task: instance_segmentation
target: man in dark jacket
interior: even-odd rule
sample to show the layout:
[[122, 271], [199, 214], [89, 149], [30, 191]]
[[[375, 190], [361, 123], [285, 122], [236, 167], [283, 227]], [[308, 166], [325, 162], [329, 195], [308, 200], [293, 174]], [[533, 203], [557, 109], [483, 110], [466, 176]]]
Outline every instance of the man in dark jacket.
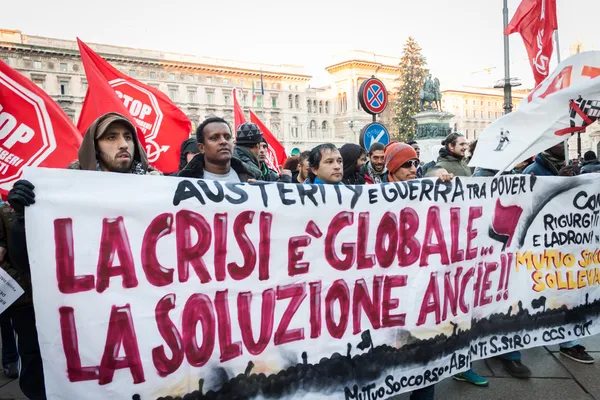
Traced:
[[560, 141], [560, 143], [537, 155], [534, 162], [524, 170], [523, 174], [533, 174], [536, 176], [558, 176], [561, 169], [565, 166], [564, 143]]
[[291, 183], [293, 176], [291, 170], [285, 168], [281, 170], [281, 175], [267, 165], [266, 161], [269, 148], [268, 144], [264, 136], [261, 140], [259, 151], [258, 158], [260, 165], [260, 169], [262, 174], [260, 180], [263, 181], [275, 182], [277, 181], [287, 183]]
[[584, 155], [583, 165], [581, 169], [581, 174], [592, 173], [600, 173], [600, 162], [597, 158], [595, 152], [591, 151], [587, 151]]
[[311, 151], [304, 151], [298, 156], [298, 161], [297, 170], [293, 173], [292, 178], [292, 183], [304, 183], [308, 179], [309, 175], [310, 166], [308, 160], [311, 154]]
[[363, 148], [356, 144], [350, 143], [346, 143], [339, 150], [343, 160], [344, 170], [344, 174], [342, 182], [347, 185], [366, 184], [365, 176], [361, 172], [362, 168], [365, 164], [366, 160], [366, 152]]
[[439, 167], [443, 168], [455, 176], [468, 177], [472, 175], [472, 171], [467, 165], [465, 157], [468, 148], [468, 144], [464, 136], [461, 134], [454, 132], [447, 136], [445, 140], [441, 143], [444, 147], [440, 150], [436, 165]]
[[228, 182], [246, 182], [250, 179], [256, 179], [243, 162], [237, 158], [233, 157], [234, 146], [233, 143], [233, 137], [230, 126], [224, 119], [217, 117], [212, 117], [205, 120], [196, 130], [196, 137], [199, 153], [179, 172], [178, 177], [184, 177], [223, 181]]
[[[95, 171], [138, 174], [142, 175], [159, 173], [149, 167], [146, 154], [137, 137], [135, 126], [125, 117], [116, 113], [108, 113], [98, 118], [87, 130], [78, 153], [78, 160], [72, 163], [68, 168]], [[33, 305], [20, 309], [19, 319], [15, 319], [14, 327], [18, 338], [18, 350], [21, 361], [19, 384], [22, 391], [30, 400], [46, 399], [41, 355], [38, 342]], [[9, 249], [13, 266], [17, 266], [22, 274], [29, 274], [30, 270], [25, 231], [24, 208], [35, 203], [34, 185], [25, 179], [15, 183], [8, 196], [8, 201], [16, 213], [12, 229], [12, 237], [9, 241]], [[23, 287], [27, 291], [24, 296], [31, 295], [30, 287]]]
[[251, 174], [253, 179], [264, 181], [278, 181], [287, 183], [291, 183], [291, 172], [287, 172], [280, 177], [274, 170], [272, 174], [269, 170], [263, 171], [259, 157], [261, 151], [263, 136], [256, 124], [247, 122], [240, 125], [237, 130], [236, 135], [236, 145], [234, 151], [234, 156], [243, 162], [248, 170]]

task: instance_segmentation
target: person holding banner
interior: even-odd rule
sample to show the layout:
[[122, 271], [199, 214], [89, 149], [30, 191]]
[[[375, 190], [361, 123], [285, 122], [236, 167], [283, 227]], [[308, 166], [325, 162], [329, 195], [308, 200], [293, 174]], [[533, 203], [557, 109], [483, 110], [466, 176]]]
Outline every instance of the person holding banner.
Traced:
[[[78, 160], [72, 163], [70, 168], [92, 171], [156, 175], [161, 173], [149, 166], [146, 154], [140, 143], [133, 123], [125, 117], [117, 113], [108, 113], [99, 117], [86, 131], [78, 153]], [[33, 306], [29, 310], [21, 311], [18, 320], [14, 327], [19, 339], [18, 350], [21, 361], [21, 370], [19, 380], [20, 388], [29, 399], [36, 400], [46, 399], [42, 361], [37, 336]], [[12, 259], [26, 271], [30, 271], [25, 231], [24, 208], [35, 203], [34, 185], [30, 182], [25, 180], [18, 180], [8, 194], [8, 202], [15, 211], [15, 220], [12, 227]]]
[[212, 117], [207, 119], [199, 125], [196, 131], [196, 139], [198, 148], [200, 153], [193, 157], [187, 165], [176, 175], [179, 177], [184, 177], [223, 181], [228, 182], [246, 182], [250, 179], [255, 179], [255, 176], [250, 172], [245, 164], [237, 158], [233, 157], [234, 146], [231, 128], [225, 120], [219, 117]]

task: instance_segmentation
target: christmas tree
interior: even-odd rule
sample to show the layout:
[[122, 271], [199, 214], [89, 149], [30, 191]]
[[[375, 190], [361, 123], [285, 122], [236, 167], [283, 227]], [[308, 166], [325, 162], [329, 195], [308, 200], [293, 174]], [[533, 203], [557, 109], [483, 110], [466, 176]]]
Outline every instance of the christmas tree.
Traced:
[[398, 84], [394, 98], [393, 107], [393, 125], [394, 139], [399, 141], [406, 142], [414, 138], [416, 131], [416, 122], [412, 117], [420, 111], [420, 101], [419, 94], [428, 73], [426, 66], [426, 59], [421, 53], [421, 48], [413, 37], [409, 37], [404, 46], [403, 54], [399, 65], [400, 69], [400, 75], [397, 80]]

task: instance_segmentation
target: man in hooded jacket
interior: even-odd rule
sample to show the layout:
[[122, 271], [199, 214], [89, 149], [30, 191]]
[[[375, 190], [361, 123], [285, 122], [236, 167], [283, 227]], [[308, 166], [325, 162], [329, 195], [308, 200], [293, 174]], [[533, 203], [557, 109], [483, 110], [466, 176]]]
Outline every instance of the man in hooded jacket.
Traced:
[[[78, 153], [78, 160], [69, 165], [69, 169], [123, 173], [159, 175], [158, 171], [149, 166], [146, 154], [140, 143], [133, 123], [118, 113], [108, 113], [98, 118], [87, 130]], [[20, 323], [14, 326], [18, 339], [18, 350], [21, 361], [19, 384], [22, 391], [30, 400], [46, 399], [42, 362], [37, 335], [33, 305], [27, 309], [23, 309]], [[30, 271], [25, 231], [24, 208], [35, 203], [34, 184], [25, 180], [18, 180], [8, 194], [8, 201], [15, 211], [15, 218], [12, 228], [12, 237], [9, 245], [12, 251], [11, 259], [15, 265], [24, 269], [23, 273], [28, 275]]]
[[180, 156], [179, 171], [181, 171], [191, 160], [195, 155], [199, 153], [197, 142], [196, 138], [189, 138], [184, 141], [181, 146]]

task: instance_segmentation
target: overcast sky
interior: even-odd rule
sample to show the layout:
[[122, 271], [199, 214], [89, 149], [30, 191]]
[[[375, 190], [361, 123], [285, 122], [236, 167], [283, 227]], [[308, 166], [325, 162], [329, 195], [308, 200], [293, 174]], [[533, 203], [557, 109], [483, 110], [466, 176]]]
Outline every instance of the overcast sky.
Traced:
[[[439, 77], [444, 88], [465, 84], [484, 84], [503, 78], [502, 0], [381, 0], [377, 1], [351, 0], [306, 0], [300, 1], [278, 0], [213, 1], [153, 0], [138, 1], [122, 0], [105, 0], [101, 2], [83, 2], [79, 0], [29, 0], [25, 1], [2, 1], [0, 8], [0, 28], [18, 29], [27, 34], [74, 40], [77, 36], [87, 42], [170, 51], [245, 61], [303, 65], [319, 84], [327, 81], [327, 74], [323, 68], [331, 63], [332, 55], [349, 50], [364, 50], [397, 57], [401, 55], [403, 44], [409, 35], [415, 37], [422, 47], [433, 75]], [[580, 39], [588, 50], [600, 50], [600, 31], [598, 27], [600, 0], [557, 0], [561, 55], [567, 58], [571, 44]], [[528, 87], [533, 81], [522, 42], [517, 34], [510, 39], [513, 76], [520, 77]], [[508, 0], [511, 18], [520, 0]], [[495, 67], [490, 74], [482, 69]]]

